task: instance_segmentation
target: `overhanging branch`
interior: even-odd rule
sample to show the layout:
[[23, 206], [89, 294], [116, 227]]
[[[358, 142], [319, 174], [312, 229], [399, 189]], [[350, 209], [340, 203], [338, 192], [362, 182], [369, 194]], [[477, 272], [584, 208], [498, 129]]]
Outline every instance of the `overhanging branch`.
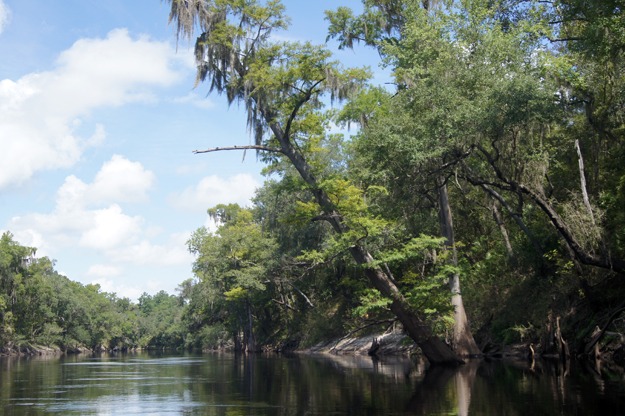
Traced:
[[284, 153], [280, 148], [275, 148], [259, 145], [247, 145], [243, 146], [238, 146], [216, 147], [203, 150], [194, 150], [193, 153], [196, 154], [215, 152], [219, 151], [238, 150], [253, 150], [270, 152], [279, 153]]

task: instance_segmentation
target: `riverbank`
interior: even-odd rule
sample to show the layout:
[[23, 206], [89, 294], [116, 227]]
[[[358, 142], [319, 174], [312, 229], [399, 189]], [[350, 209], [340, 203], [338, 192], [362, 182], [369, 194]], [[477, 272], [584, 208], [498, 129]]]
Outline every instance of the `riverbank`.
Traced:
[[419, 354], [419, 350], [412, 339], [401, 333], [386, 333], [384, 334], [369, 335], [360, 337], [346, 337], [317, 344], [311, 347], [302, 349], [297, 351], [304, 353], [320, 353], [341, 354], [364, 355], [410, 355]]
[[[110, 350], [102, 347], [101, 349], [94, 350], [84, 347], [78, 347], [63, 349], [57, 346], [51, 346], [39, 345], [27, 343], [27, 344], [8, 346], [0, 348], [0, 357], [4, 356], [6, 357], [15, 356], [19, 357], [26, 356], [42, 356], [51, 355], [49, 356], [68, 354], [75, 354], [88, 353], [90, 354], [98, 352], [114, 352], [119, 350]], [[139, 349], [131, 349], [135, 351]]]
[[7, 347], [0, 349], [0, 356], [34, 356], [55, 355], [59, 355], [65, 353], [59, 347], [55, 347], [38, 345], [28, 344], [23, 345]]

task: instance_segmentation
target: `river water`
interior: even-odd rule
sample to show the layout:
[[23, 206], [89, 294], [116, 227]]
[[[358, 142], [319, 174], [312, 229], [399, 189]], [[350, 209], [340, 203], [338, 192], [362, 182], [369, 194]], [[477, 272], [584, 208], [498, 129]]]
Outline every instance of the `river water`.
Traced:
[[402, 358], [374, 360], [368, 357], [338, 356], [236, 356], [228, 354], [178, 355], [138, 353], [130, 354], [36, 358], [0, 358], [0, 414], [9, 415], [265, 415], [579, 415], [625, 415], [625, 383], [623, 374], [618, 371], [568, 368], [541, 362], [531, 367], [526, 363], [482, 362], [471, 363], [457, 370], [442, 368], [425, 369], [421, 364]]

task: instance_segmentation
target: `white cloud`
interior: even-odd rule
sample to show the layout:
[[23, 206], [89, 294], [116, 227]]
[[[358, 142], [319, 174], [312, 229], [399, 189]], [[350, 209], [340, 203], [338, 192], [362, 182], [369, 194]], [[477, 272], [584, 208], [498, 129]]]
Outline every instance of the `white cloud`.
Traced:
[[96, 175], [92, 183], [88, 184], [73, 175], [68, 176], [57, 192], [56, 204], [58, 212], [75, 214], [83, 210], [88, 206], [105, 206], [112, 203], [133, 202], [141, 202], [147, 200], [149, 192], [152, 188], [156, 180], [154, 173], [145, 169], [141, 163], [131, 161], [120, 155], [113, 155], [109, 161], [105, 162]]
[[184, 233], [174, 233], [169, 236], [166, 241], [160, 244], [154, 243], [146, 239], [134, 243], [121, 246], [109, 251], [107, 255], [115, 262], [127, 263], [142, 266], [169, 266], [187, 264], [191, 264], [195, 258], [188, 252], [186, 243], [192, 233], [186, 232]]
[[209, 208], [219, 204], [236, 203], [242, 206], [247, 206], [254, 195], [255, 191], [261, 184], [252, 176], [248, 174], [239, 174], [226, 179], [213, 175], [203, 178], [196, 186], [187, 188], [180, 193], [170, 196], [169, 200], [177, 208], [190, 211], [200, 212], [204, 212]]
[[152, 172], [147, 170], [138, 162], [132, 162], [120, 155], [114, 155], [111, 160], [105, 163], [97, 174], [90, 190], [90, 198], [95, 201], [113, 201], [136, 202], [147, 200], [147, 192], [153, 185], [155, 181], [155, 176]]
[[108, 208], [99, 210], [91, 211], [91, 223], [89, 228], [83, 231], [82, 235], [79, 242], [81, 246], [103, 250], [109, 250], [126, 244], [133, 241], [140, 233], [141, 229], [142, 217], [131, 217], [123, 213], [120, 206], [114, 204]]
[[1, 34], [8, 23], [10, 19], [10, 10], [2, 0], [0, 0], [0, 34]]
[[100, 251], [112, 250], [120, 246], [127, 246], [136, 243], [142, 239], [144, 219], [139, 216], [131, 216], [125, 213], [119, 203], [145, 200], [155, 180], [154, 174], [143, 167], [140, 163], [130, 161], [122, 156], [115, 155], [101, 167], [92, 183], [86, 183], [73, 175], [68, 176], [57, 192], [55, 209], [50, 213], [33, 213], [12, 218], [8, 225], [24, 244], [32, 244], [43, 249], [47, 253], [54, 246], [78, 245]]
[[99, 284], [101, 292], [111, 293], [115, 293], [119, 298], [128, 298], [136, 301], [144, 291], [136, 287], [130, 286], [123, 284], [118, 284], [112, 280], [104, 277], [101, 278], [96, 279], [91, 282], [93, 284]]
[[21, 184], [39, 171], [69, 167], [77, 162], [85, 148], [103, 142], [105, 134], [104, 126], [96, 124], [90, 137], [80, 137], [76, 132], [82, 120], [98, 108], [123, 105], [132, 102], [152, 100], [154, 88], [171, 85], [183, 77], [179, 67], [187, 65], [168, 43], [152, 41], [146, 37], [132, 38], [124, 28], [111, 31], [105, 39], [81, 39], [59, 55], [55, 69], [45, 72], [28, 74], [15, 81], [6, 79], [0, 81], [0, 148], [4, 150], [0, 154], [0, 189]]
[[114, 266], [98, 264], [95, 264], [90, 267], [87, 272], [87, 275], [92, 276], [101, 277], [105, 277], [118, 276], [121, 272], [119, 268]]
[[194, 259], [187, 249], [185, 244], [170, 240], [167, 244], [155, 244], [147, 240], [143, 240], [138, 243], [118, 248], [109, 252], [110, 258], [117, 262], [122, 262], [140, 265], [163, 266], [169, 266], [183, 264], [191, 264]]
[[[130, 161], [122, 156], [116, 154], [109, 161], [105, 162], [95, 176], [93, 182], [87, 183], [72, 175], [68, 176], [57, 192], [55, 209], [49, 213], [34, 213], [12, 218], [8, 225], [20, 243], [40, 248], [39, 254], [48, 256], [55, 251], [70, 247], [76, 250], [86, 250], [100, 255], [115, 264], [124, 264], [166, 266], [189, 264], [193, 263], [193, 257], [188, 251], [185, 244], [191, 233], [178, 233], [172, 234], [161, 242], [153, 242], [163, 233], [160, 227], [148, 224], [143, 217], [130, 215], [124, 212], [121, 203], [146, 199], [155, 179], [154, 174], [143, 167], [140, 163]], [[106, 278], [119, 275], [120, 270], [112, 267], [95, 264], [88, 270], [87, 275]], [[130, 296], [128, 292], [116, 287], [114, 292]]]

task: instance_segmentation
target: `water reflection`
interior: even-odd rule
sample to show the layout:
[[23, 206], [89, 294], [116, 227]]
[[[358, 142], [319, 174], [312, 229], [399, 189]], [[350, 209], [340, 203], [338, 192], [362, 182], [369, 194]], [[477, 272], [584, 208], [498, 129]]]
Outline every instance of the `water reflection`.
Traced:
[[0, 414], [15, 415], [244, 415], [568, 415], [608, 415], [625, 414], [623, 373], [615, 369], [602, 369], [602, 373], [541, 362], [531, 363], [472, 362], [458, 369], [439, 367], [426, 369], [422, 363], [403, 358], [372, 359], [368, 357], [338, 356], [239, 356], [224, 354], [174, 356], [139, 354], [125, 354], [94, 357], [75, 356], [49, 359], [0, 359]]

